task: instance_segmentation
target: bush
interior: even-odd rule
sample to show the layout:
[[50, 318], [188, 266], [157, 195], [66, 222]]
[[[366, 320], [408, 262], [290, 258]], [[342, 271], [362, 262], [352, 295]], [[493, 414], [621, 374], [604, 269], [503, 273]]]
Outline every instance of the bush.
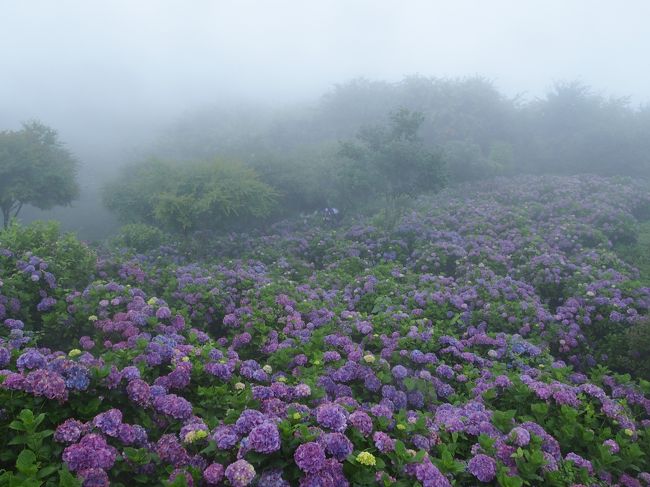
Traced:
[[331, 144], [320, 144], [313, 147], [307, 146], [298, 148], [292, 151], [284, 151], [280, 154], [271, 152], [250, 163], [260, 175], [265, 182], [278, 190], [280, 194], [279, 201], [279, 210], [286, 214], [319, 210], [338, 204], [338, 193], [335, 174], [338, 160], [336, 156], [336, 147]]
[[42, 343], [47, 345], [60, 343], [63, 336], [68, 332], [66, 323], [56, 322], [54, 326], [50, 326], [67, 306], [66, 299], [70, 290], [84, 287], [94, 279], [97, 258], [95, 252], [81, 242], [72, 234], [61, 234], [57, 222], [37, 222], [25, 227], [14, 223], [0, 233], [0, 322], [6, 319], [15, 319], [23, 321], [28, 331], [33, 331], [42, 336]]
[[113, 240], [114, 246], [129, 248], [141, 253], [152, 250], [160, 246], [163, 242], [165, 238], [164, 233], [159, 229], [153, 226], [138, 223], [121, 226], [117, 236]]
[[[83, 242], [79, 241], [73, 233], [61, 233], [59, 223], [52, 221], [46, 222], [38, 221], [25, 226], [14, 223], [0, 233], [0, 248], [8, 249], [17, 258], [22, 258], [28, 253], [47, 262], [48, 270], [55, 275], [59, 287], [67, 288], [82, 287], [93, 280], [97, 258], [96, 253]], [[4, 273], [9, 270], [5, 268], [0, 273]]]
[[600, 348], [601, 353], [607, 356], [607, 365], [613, 369], [621, 373], [629, 373], [638, 378], [650, 380], [650, 319], [646, 318], [641, 321], [627, 328], [623, 333], [613, 334], [603, 339], [603, 343]]
[[104, 200], [107, 207], [125, 223], [143, 223], [186, 234], [199, 228], [210, 229], [240, 228], [255, 220], [267, 217], [275, 207], [277, 195], [275, 190], [260, 180], [256, 172], [238, 163], [219, 160], [185, 163], [177, 163], [149, 160], [125, 168], [120, 178], [105, 187]]
[[403, 196], [414, 196], [421, 192], [441, 189], [445, 182], [444, 165], [441, 154], [427, 151], [417, 133], [425, 117], [420, 113], [402, 109], [391, 114], [389, 126], [366, 127], [359, 132], [356, 141], [349, 141], [342, 144], [339, 155], [347, 161], [341, 172], [341, 182], [347, 193], [349, 202], [370, 200], [374, 197], [385, 199], [388, 204]]

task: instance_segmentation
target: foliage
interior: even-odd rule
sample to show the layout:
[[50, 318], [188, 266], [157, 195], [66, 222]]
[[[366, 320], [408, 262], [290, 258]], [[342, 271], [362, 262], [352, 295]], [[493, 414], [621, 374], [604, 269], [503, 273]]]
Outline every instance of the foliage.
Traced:
[[332, 144], [319, 144], [312, 146], [301, 146], [292, 150], [288, 150], [280, 154], [269, 152], [250, 161], [250, 165], [260, 174], [260, 178], [279, 192], [279, 201], [278, 210], [286, 214], [315, 211], [338, 204], [339, 198], [336, 175], [339, 163], [336, 153], [336, 147]]
[[160, 246], [165, 241], [165, 234], [159, 229], [153, 226], [141, 223], [134, 223], [122, 226], [113, 240], [113, 244], [118, 247], [124, 247], [132, 249], [138, 252], [144, 252], [153, 250]]
[[[650, 285], [650, 253], [647, 251], [650, 246], [650, 221], [644, 221], [638, 227], [638, 235], [636, 241], [625, 244], [618, 245], [616, 251], [624, 260], [638, 268], [640, 273], [640, 280], [646, 285]], [[650, 205], [645, 206], [650, 209]], [[646, 220], [648, 216], [644, 215]]]
[[366, 127], [357, 134], [357, 141], [342, 142], [339, 155], [349, 161], [343, 168], [341, 177], [348, 201], [367, 200], [376, 195], [390, 202], [401, 196], [412, 196], [427, 190], [438, 190], [443, 187], [445, 180], [441, 155], [427, 150], [418, 137], [417, 133], [425, 117], [420, 113], [402, 109], [391, 114], [389, 126]]
[[[334, 227], [307, 216], [283, 222], [262, 233], [208, 233], [200, 255], [170, 244], [139, 255], [113, 249], [101, 256], [97, 280], [56, 296], [56, 303], [25, 323], [18, 322], [23, 305], [53, 294], [39, 260], [18, 262], [5, 251], [2, 269], [18, 269], [24, 288], [5, 278], [0, 292], [0, 438], [0, 485], [68, 486], [91, 485], [269, 485], [411, 486], [448, 485], [642, 485], [650, 479], [650, 382], [640, 379], [643, 364], [609, 362], [601, 355], [603, 343], [621, 354], [625, 346], [647, 353], [650, 290], [638, 281], [638, 271], [619, 257], [612, 239], [623, 230], [631, 240], [640, 230], [633, 209], [650, 196], [645, 187], [633, 181], [595, 177], [524, 177], [460, 185], [417, 199], [390, 232], [361, 217]], [[42, 321], [46, 333], [31, 335], [29, 329]]]
[[65, 299], [73, 288], [82, 289], [96, 277], [97, 254], [71, 233], [61, 234], [58, 223], [54, 222], [35, 222], [25, 227], [14, 223], [0, 233], [0, 320], [8, 318], [21, 320], [28, 335], [35, 331], [44, 344], [55, 344], [66, 343], [78, 329], [69, 322], [59, 322], [53, 312], [66, 308], [67, 304]]
[[78, 164], [69, 151], [65, 149], [59, 140], [56, 131], [39, 122], [24, 123], [20, 131], [0, 131], [0, 207], [3, 215], [4, 227], [8, 226], [11, 218], [17, 216], [24, 205], [28, 204], [41, 209], [49, 209], [55, 206], [68, 204], [79, 196], [79, 188], [75, 178]]
[[106, 206], [117, 214], [120, 219], [125, 222], [152, 224], [173, 231], [185, 233], [201, 228], [210, 229], [221, 229], [234, 226], [244, 226], [248, 220], [267, 217], [273, 209], [276, 201], [276, 192], [260, 180], [256, 173], [240, 164], [218, 160], [203, 162], [171, 163], [153, 159], [125, 168], [120, 178], [105, 188], [104, 196]]
[[[650, 177], [649, 153], [650, 106], [633, 107], [626, 98], [606, 97], [579, 82], [559, 82], [538, 98], [509, 97], [500, 92], [492, 81], [481, 77], [447, 78], [409, 76], [398, 82], [356, 79], [336, 85], [312, 106], [270, 113], [249, 107], [205, 109], [189, 115], [170, 126], [154, 151], [163, 155], [190, 159], [210, 157], [219, 154], [240, 159], [254, 167], [265, 167], [269, 159], [291, 172], [272, 175], [277, 179], [293, 179], [294, 172], [309, 172], [330, 156], [326, 148], [340, 140], [350, 140], [363, 127], [370, 126], [401, 107], [425, 115], [418, 134], [427, 149], [443, 148], [449, 156], [449, 174], [452, 182], [479, 179], [491, 176], [527, 173], [553, 173], [572, 174], [584, 172], [609, 176], [620, 174], [636, 177]], [[302, 161], [297, 161], [295, 154], [303, 154]], [[343, 177], [355, 177], [354, 172]]]
[[612, 333], [604, 337], [598, 347], [598, 351], [606, 358], [606, 363], [612, 368], [622, 373], [628, 373], [635, 377], [641, 378], [650, 381], [650, 320], [644, 319], [617, 333]]
[[[47, 269], [56, 276], [59, 286], [68, 289], [75, 287], [81, 287], [91, 281], [94, 274], [97, 255], [87, 244], [81, 241], [71, 232], [62, 233], [58, 222], [52, 221], [46, 222], [36, 221], [24, 226], [15, 223], [0, 232], [0, 248], [9, 249], [17, 258], [25, 258], [25, 256], [37, 256], [47, 262]], [[10, 270], [5, 266], [5, 272]]]

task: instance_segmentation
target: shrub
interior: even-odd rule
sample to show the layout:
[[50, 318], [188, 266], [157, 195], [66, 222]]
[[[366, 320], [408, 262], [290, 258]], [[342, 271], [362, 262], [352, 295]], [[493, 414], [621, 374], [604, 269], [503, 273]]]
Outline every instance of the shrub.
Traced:
[[277, 194], [272, 188], [260, 180], [256, 172], [238, 163], [218, 160], [184, 163], [177, 163], [149, 160], [125, 168], [120, 178], [105, 187], [104, 200], [107, 207], [125, 223], [143, 223], [186, 234], [199, 228], [208, 229], [220, 229], [245, 226], [251, 221], [268, 216], [275, 207]]
[[424, 119], [421, 113], [401, 109], [391, 114], [389, 126], [366, 127], [359, 132], [356, 141], [349, 141], [342, 144], [338, 154], [347, 161], [341, 173], [342, 183], [346, 189], [349, 201], [366, 201], [375, 197], [383, 198], [390, 203], [403, 196], [412, 196], [424, 191], [437, 190], [443, 187], [445, 181], [442, 155], [426, 150], [417, 133]]
[[155, 249], [163, 243], [165, 237], [163, 232], [159, 229], [153, 226], [139, 223], [125, 225], [121, 227], [117, 235], [113, 240], [113, 244], [119, 247], [124, 247], [129, 248], [141, 253]]
[[[59, 223], [52, 221], [47, 222], [37, 221], [25, 226], [14, 223], [0, 233], [0, 248], [8, 249], [17, 258], [22, 258], [28, 253], [46, 261], [50, 272], [55, 275], [59, 287], [70, 288], [84, 286], [93, 279], [97, 257], [95, 252], [85, 243], [77, 239], [73, 233], [61, 233]], [[9, 271], [5, 267], [4, 272]]]

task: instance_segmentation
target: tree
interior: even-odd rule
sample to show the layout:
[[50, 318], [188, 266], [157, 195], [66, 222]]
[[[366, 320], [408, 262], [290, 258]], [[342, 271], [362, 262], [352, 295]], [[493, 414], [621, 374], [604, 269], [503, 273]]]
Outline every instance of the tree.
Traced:
[[390, 114], [390, 123], [386, 126], [367, 127], [359, 131], [356, 141], [349, 141], [341, 144], [339, 155], [349, 162], [343, 166], [342, 176], [349, 195], [356, 199], [364, 197], [368, 199], [374, 196], [384, 197], [389, 205], [401, 196], [413, 196], [424, 191], [433, 191], [441, 189], [445, 184], [444, 165], [441, 154], [432, 152], [426, 149], [417, 133], [424, 119], [422, 113], [401, 109]]
[[0, 208], [2, 212], [4, 229], [8, 226], [11, 219], [16, 217], [26, 203], [43, 210], [60, 205], [66, 205], [78, 197], [79, 187], [76, 179], [78, 162], [58, 139], [56, 131], [37, 121], [25, 123], [20, 131], [0, 131]]
[[200, 228], [219, 229], [242, 226], [250, 220], [268, 216], [275, 207], [277, 194], [272, 188], [260, 180], [256, 172], [241, 164], [219, 160], [182, 163], [174, 163], [151, 159], [125, 168], [120, 178], [106, 186], [104, 190], [104, 202], [124, 223], [146, 223], [185, 234]]

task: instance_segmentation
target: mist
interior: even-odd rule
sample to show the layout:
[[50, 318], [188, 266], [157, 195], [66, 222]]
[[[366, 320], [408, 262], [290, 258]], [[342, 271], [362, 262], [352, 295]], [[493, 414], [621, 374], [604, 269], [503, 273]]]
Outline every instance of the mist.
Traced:
[[538, 486], [650, 486], [650, 5], [650, 1], [554, 0], [254, 0], [0, 0], [0, 486], [51, 487], [209, 487]]
[[[323, 96], [339, 85], [358, 79], [397, 84], [408, 75], [454, 79], [477, 76], [485, 78], [505, 97], [527, 102], [543, 96], [557, 82], [578, 80], [603, 97], [628, 97], [631, 107], [643, 106], [650, 98], [650, 64], [644, 61], [650, 41], [645, 24], [650, 8], [647, 2], [635, 1], [615, 6], [605, 1], [499, 2], [408, 2], [402, 5], [384, 1], [278, 2], [231, 1], [159, 2], [6, 1], [1, 3], [0, 38], [3, 75], [0, 80], [0, 128], [17, 129], [24, 120], [38, 119], [54, 128], [80, 162], [81, 197], [69, 207], [44, 212], [27, 208], [24, 219], [55, 217], [90, 238], [100, 238], [117, 223], [104, 209], [97, 195], [101, 187], [123, 164], [158, 153], [171, 129], [191, 118], [225, 113], [229, 130], [233, 130], [230, 115], [256, 122], [258, 133], [268, 133], [276, 120], [303, 119], [319, 107]], [[167, 142], [166, 155], [205, 156], [206, 149], [171, 150]], [[248, 148], [234, 155], [252, 152]]]

